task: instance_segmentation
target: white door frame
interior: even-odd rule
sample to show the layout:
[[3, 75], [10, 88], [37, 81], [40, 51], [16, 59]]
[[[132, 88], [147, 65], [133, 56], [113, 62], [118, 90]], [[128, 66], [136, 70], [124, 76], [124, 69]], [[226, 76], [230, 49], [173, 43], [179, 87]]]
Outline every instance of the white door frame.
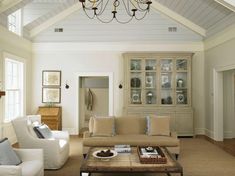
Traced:
[[76, 134], [79, 134], [79, 111], [80, 113], [79, 106], [79, 97], [80, 79], [82, 77], [102, 77], [104, 76], [109, 78], [109, 116], [113, 116], [114, 112], [114, 108], [113, 110], [114, 104], [114, 94], [113, 90], [114, 90], [113, 84], [114, 80], [113, 76], [113, 72], [79, 72], [77, 73], [76, 74], [76, 91], [77, 97], [76, 95], [77, 108], [75, 122]]
[[214, 68], [213, 71], [213, 88], [214, 86], [213, 93], [214, 97], [213, 102], [214, 106], [213, 113], [214, 125], [213, 123], [214, 129], [214, 140], [219, 141], [223, 141], [224, 137], [223, 120], [224, 120], [223, 115], [223, 71], [227, 71], [230, 70], [235, 69], [235, 64], [233, 65], [218, 67]]

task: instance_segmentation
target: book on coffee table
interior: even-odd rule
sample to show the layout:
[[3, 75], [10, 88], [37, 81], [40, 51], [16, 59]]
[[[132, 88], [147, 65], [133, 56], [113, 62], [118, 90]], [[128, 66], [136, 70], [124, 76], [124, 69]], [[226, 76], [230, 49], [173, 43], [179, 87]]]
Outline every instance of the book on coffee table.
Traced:
[[120, 144], [122, 145], [116, 145], [114, 146], [114, 150], [119, 153], [130, 153], [131, 151], [131, 149], [130, 145]]

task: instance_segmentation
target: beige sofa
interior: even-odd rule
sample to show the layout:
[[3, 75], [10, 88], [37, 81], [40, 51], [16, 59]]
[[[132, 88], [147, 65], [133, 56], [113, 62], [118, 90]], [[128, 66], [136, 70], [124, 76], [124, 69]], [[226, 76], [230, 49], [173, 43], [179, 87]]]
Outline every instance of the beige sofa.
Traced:
[[[117, 144], [128, 144], [132, 146], [144, 145], [149, 146], [164, 146], [168, 147], [169, 150], [178, 157], [178, 156], [180, 149], [180, 143], [178, 138], [176, 132], [170, 132], [169, 135], [147, 135], [146, 133], [147, 123], [147, 119], [142, 117], [115, 117], [114, 120], [115, 135], [110, 135], [104, 136], [106, 135], [95, 136], [93, 132], [95, 127], [94, 124], [94, 119], [95, 118], [91, 117], [89, 123], [89, 131], [84, 132], [83, 139], [83, 143], [84, 147], [105, 146], [113, 146]], [[108, 124], [104, 124], [102, 128], [107, 128]]]

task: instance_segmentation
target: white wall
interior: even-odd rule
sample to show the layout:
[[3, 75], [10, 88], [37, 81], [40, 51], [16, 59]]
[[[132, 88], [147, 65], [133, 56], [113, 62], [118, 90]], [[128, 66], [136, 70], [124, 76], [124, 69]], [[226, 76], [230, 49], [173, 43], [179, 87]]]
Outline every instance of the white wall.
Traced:
[[204, 135], [205, 133], [205, 91], [204, 93], [205, 85], [205, 81], [204, 77], [205, 71], [204, 66], [205, 60], [204, 51], [200, 51], [202, 52], [196, 52], [193, 57], [192, 62], [192, 103], [194, 111], [194, 122], [195, 134], [200, 134]]
[[214, 125], [213, 116], [213, 111], [214, 107], [213, 100], [213, 89], [214, 91], [213, 84], [213, 69], [216, 68], [222, 67], [226, 67], [230, 65], [235, 65], [235, 52], [234, 48], [235, 44], [235, 38], [232, 39], [227, 41], [221, 44], [209, 49], [205, 51], [205, 81], [206, 79], [205, 86], [205, 96], [206, 114], [205, 118], [206, 128], [206, 134], [211, 137], [213, 138], [214, 134], [214, 130], [213, 123]]
[[[204, 129], [204, 107], [202, 101], [199, 97], [203, 98], [204, 78], [203, 71], [200, 69], [204, 67], [204, 60], [203, 47], [202, 43], [176, 43], [172, 42], [168, 43], [162, 44], [145, 43], [147, 44], [125, 43], [47, 43], [35, 43], [33, 46], [33, 77], [32, 109], [35, 114], [39, 105], [42, 105], [41, 100], [41, 80], [42, 70], [55, 70], [57, 69], [62, 71], [62, 100], [61, 105], [63, 108], [63, 129], [68, 129], [71, 133], [75, 132], [76, 107], [77, 109], [76, 100], [76, 83], [77, 79], [75, 76], [77, 72], [114, 72], [114, 115], [118, 116], [122, 114], [123, 102], [123, 89], [119, 89], [118, 85], [123, 82], [123, 62], [122, 53], [129, 51], [181, 51], [194, 52], [195, 54], [193, 60], [193, 74], [192, 79], [194, 80], [193, 85], [195, 85], [193, 89], [193, 104], [195, 111], [195, 126], [199, 129]], [[66, 80], [70, 86], [69, 90], [64, 88]], [[196, 70], [201, 70], [199, 75]]]
[[[0, 80], [2, 83], [3, 77], [3, 53], [8, 53], [25, 59], [26, 65], [26, 83], [27, 81], [26, 90], [27, 92], [25, 96], [26, 100], [26, 113], [29, 113], [31, 110], [31, 81], [31, 42], [28, 41], [10, 32], [4, 28], [0, 26]], [[0, 138], [4, 137], [8, 137], [11, 142], [15, 142], [16, 138], [14, 132], [10, 123], [3, 123], [4, 116], [3, 112], [4, 104], [4, 98], [3, 96], [0, 100]], [[4, 89], [4, 84], [3, 87]]]

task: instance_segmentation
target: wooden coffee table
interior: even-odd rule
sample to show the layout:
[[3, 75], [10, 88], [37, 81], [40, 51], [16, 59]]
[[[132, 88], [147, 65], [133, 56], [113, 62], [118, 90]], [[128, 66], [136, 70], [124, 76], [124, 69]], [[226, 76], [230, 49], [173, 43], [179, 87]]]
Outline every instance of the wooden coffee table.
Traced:
[[182, 176], [183, 176], [183, 169], [181, 165], [177, 162], [167, 149], [167, 148], [163, 147], [161, 148], [167, 158], [167, 163], [165, 164], [141, 164], [139, 161], [139, 157], [137, 153], [137, 148], [135, 147], [132, 148], [131, 153], [123, 153], [119, 154], [114, 158], [111, 159], [107, 161], [103, 161], [99, 159], [93, 157], [92, 154], [93, 152], [98, 150], [107, 149], [107, 147], [92, 147], [94, 148], [90, 148], [80, 168], [80, 176], [84, 173], [89, 173], [87, 174], [96, 173], [126, 173], [130, 172], [135, 173], [165, 173], [169, 176], [173, 173], [178, 173]]

